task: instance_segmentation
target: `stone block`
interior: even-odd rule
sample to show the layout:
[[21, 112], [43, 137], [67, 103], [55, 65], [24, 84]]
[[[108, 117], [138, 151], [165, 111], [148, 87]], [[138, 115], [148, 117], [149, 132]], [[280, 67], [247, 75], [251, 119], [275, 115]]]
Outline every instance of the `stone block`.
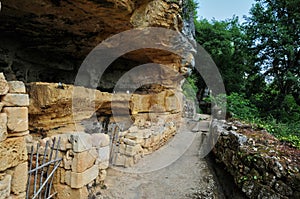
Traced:
[[132, 133], [127, 133], [129, 134], [125, 135], [125, 138], [127, 138], [131, 140], [134, 140], [135, 142], [141, 144], [139, 143], [143, 143], [144, 139], [144, 131], [140, 130], [140, 131]]
[[63, 157], [63, 167], [66, 169], [71, 169], [72, 167], [73, 162], [74, 152], [70, 150], [69, 149]]
[[145, 139], [144, 138], [144, 143], [141, 145], [145, 148], [147, 148], [151, 146], [152, 142], [152, 140], [150, 136], [149, 138]]
[[97, 133], [95, 134], [91, 134], [92, 144], [93, 147], [104, 147], [109, 145], [110, 143], [109, 135], [102, 133]]
[[134, 158], [123, 154], [117, 153], [114, 160], [114, 165], [117, 166], [129, 167], [133, 166], [134, 163], [133, 159]]
[[[52, 140], [56, 139], [54, 146], [54, 149], [59, 149], [57, 150], [65, 151], [72, 148], [72, 144], [69, 142], [70, 136], [69, 134], [61, 134], [59, 135], [55, 135], [51, 137]], [[60, 140], [59, 144], [58, 141], [58, 140]]]
[[35, 153], [37, 152], [37, 145], [38, 141], [33, 141], [33, 143], [26, 143], [26, 149], [28, 154]]
[[166, 111], [174, 113], [174, 112], [178, 112], [179, 109], [180, 111], [180, 101], [177, 97], [179, 96], [174, 95], [172, 96], [166, 97], [165, 101]]
[[8, 93], [9, 89], [8, 82], [7, 82], [3, 73], [0, 73], [0, 95], [6, 95]]
[[5, 106], [4, 111], [7, 115], [7, 124], [8, 130], [15, 132], [23, 132], [28, 130], [28, 108], [26, 107], [6, 107]]
[[71, 170], [66, 170], [65, 172], [64, 183], [68, 185], [72, 184], [71, 183]]
[[67, 174], [66, 176], [66, 170], [63, 168], [58, 168], [58, 170], [60, 177], [60, 183], [64, 184], [65, 183], [66, 183], [68, 179], [66, 179]]
[[109, 166], [109, 161], [107, 160], [108, 161], [100, 162], [98, 165], [99, 170], [104, 170], [108, 168]]
[[9, 138], [2, 142], [0, 142], [0, 171], [3, 171], [7, 169], [8, 168], [14, 167], [18, 165], [23, 162], [27, 161], [28, 157], [27, 155], [27, 151], [25, 141], [23, 137], [17, 137], [15, 138]]
[[130, 157], [126, 156], [125, 161], [124, 167], [132, 167], [134, 164], [134, 157]]
[[70, 184], [71, 188], [81, 188], [86, 185], [88, 184], [96, 178], [99, 174], [99, 170], [97, 165], [94, 165], [94, 166], [85, 171], [81, 173], [71, 172], [71, 182]]
[[131, 111], [133, 115], [137, 114], [138, 113], [145, 112], [149, 112], [151, 105], [150, 101], [151, 95], [141, 95], [133, 94], [131, 99], [132, 103], [130, 104], [131, 106]]
[[117, 153], [114, 157], [113, 164], [116, 166], [124, 166], [125, 164], [126, 156], [123, 154]]
[[127, 145], [126, 148], [126, 150], [125, 155], [132, 156], [133, 156], [143, 151], [142, 147], [140, 147], [142, 146], [138, 144], [134, 146]]
[[137, 144], [138, 143], [134, 140], [128, 139], [129, 138], [124, 138], [123, 141], [125, 144], [133, 146]]
[[6, 139], [7, 137], [7, 114], [5, 113], [0, 113], [0, 142]]
[[141, 153], [137, 154], [133, 157], [133, 159], [135, 165], [143, 156], [143, 154]]
[[70, 135], [70, 141], [72, 145], [74, 153], [75, 152], [82, 152], [88, 150], [92, 148], [92, 139], [90, 135], [91, 134], [83, 133], [74, 133]]
[[72, 162], [72, 166], [71, 167], [73, 172], [81, 173], [90, 168], [93, 166], [98, 156], [97, 151], [95, 148], [93, 148], [90, 150], [79, 153], [74, 153], [74, 157]]
[[116, 146], [113, 147], [117, 147], [117, 150], [114, 150], [122, 154], [125, 154], [126, 152], [126, 147], [127, 145], [123, 143], [120, 144]]
[[11, 188], [11, 175], [5, 174], [0, 174], [0, 199], [5, 199], [9, 197], [10, 196]]
[[88, 192], [87, 187], [85, 186], [79, 189], [72, 189], [70, 186], [61, 184], [54, 184], [54, 189], [57, 193], [57, 198], [62, 199], [72, 199], [76, 198], [83, 199], [88, 198], [89, 193]]
[[110, 152], [110, 147], [108, 146], [104, 147], [98, 148], [97, 147], [98, 157], [102, 163], [103, 160], [104, 161], [105, 161], [109, 160]]
[[4, 107], [13, 107], [17, 106], [20, 107], [24, 107], [29, 106], [29, 98], [28, 94], [18, 94], [8, 93], [8, 94], [2, 97], [2, 102], [4, 105]]
[[21, 81], [9, 81], [8, 83], [9, 89], [9, 93], [26, 93], [26, 91], [25, 84]]
[[12, 193], [17, 195], [21, 193], [26, 191], [27, 180], [28, 176], [28, 162], [26, 161], [16, 166], [13, 170], [13, 172], [11, 184], [11, 189]]

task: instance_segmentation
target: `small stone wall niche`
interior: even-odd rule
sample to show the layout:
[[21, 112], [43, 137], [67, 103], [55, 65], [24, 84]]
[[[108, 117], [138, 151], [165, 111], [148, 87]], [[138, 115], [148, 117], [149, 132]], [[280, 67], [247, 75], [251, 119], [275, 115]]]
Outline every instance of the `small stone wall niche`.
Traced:
[[28, 159], [25, 141], [25, 137], [29, 134], [28, 127], [28, 114], [29, 98], [26, 92], [24, 83], [19, 81], [11, 81], [7, 82], [3, 73], [0, 73], [0, 145], [0, 199], [8, 198], [13, 199], [23, 199], [26, 195], [26, 188], [28, 168], [27, 159]]
[[[61, 140], [54, 145], [54, 149], [58, 149], [58, 158], [62, 158], [62, 161], [54, 175], [53, 184], [53, 192], [56, 193], [55, 198], [62, 199], [85, 198], [89, 198], [89, 196], [93, 195], [95, 189], [100, 189], [103, 185], [106, 174], [106, 170], [109, 165], [110, 141], [108, 135], [101, 133], [89, 134], [82, 132], [72, 132], [58, 135], [38, 140], [28, 139], [26, 144], [28, 149], [34, 147], [33, 153], [36, 153], [38, 149], [41, 154], [44, 150], [47, 142], [51, 147], [55, 139], [56, 140]], [[49, 154], [45, 156], [49, 157]]]
[[212, 124], [212, 128], [214, 132], [220, 134], [218, 141], [213, 150], [213, 153], [217, 161], [222, 163], [225, 165], [225, 169], [233, 176], [235, 182], [241, 190], [245, 193], [247, 197], [252, 199], [261, 198], [295, 199], [300, 198], [300, 150], [286, 144], [281, 143], [278, 139], [268, 133], [264, 130], [253, 128], [251, 125], [243, 124], [239, 122], [227, 123], [214, 120]]

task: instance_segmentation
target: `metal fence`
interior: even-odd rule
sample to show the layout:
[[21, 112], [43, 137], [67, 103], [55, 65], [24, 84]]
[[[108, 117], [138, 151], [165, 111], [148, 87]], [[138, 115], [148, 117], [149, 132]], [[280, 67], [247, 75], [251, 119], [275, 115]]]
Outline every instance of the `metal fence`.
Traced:
[[35, 154], [34, 151], [34, 146], [31, 147], [29, 163], [28, 179], [27, 184], [26, 199], [48, 199], [53, 197], [57, 192], [52, 193], [52, 187], [54, 174], [63, 159], [58, 157], [58, 150], [60, 143], [60, 137], [57, 142], [55, 137], [50, 145], [48, 140], [46, 143], [44, 150], [40, 152], [40, 145], [38, 142]]
[[115, 123], [113, 123], [109, 125], [107, 134], [110, 136], [110, 156], [109, 161], [111, 165], [115, 165], [115, 159], [117, 152], [118, 154], [119, 140], [119, 134], [121, 130], [122, 132], [124, 128], [122, 124], [118, 124], [118, 125]]

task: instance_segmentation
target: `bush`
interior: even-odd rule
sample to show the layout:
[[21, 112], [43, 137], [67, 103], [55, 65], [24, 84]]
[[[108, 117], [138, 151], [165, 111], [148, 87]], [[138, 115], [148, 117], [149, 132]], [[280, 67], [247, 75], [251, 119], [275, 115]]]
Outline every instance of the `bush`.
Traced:
[[290, 143], [295, 147], [296, 147], [300, 149], [300, 122], [288, 123], [278, 122], [277, 120], [273, 118], [270, 118], [266, 120], [257, 120], [256, 123], [260, 127], [265, 129], [270, 133], [272, 134], [280, 140], [282, 141], [286, 141]]
[[[261, 118], [259, 112], [258, 108], [242, 95], [235, 93], [231, 93], [227, 98], [227, 111], [231, 114], [233, 118], [248, 122], [249, 122], [267, 130], [268, 132], [272, 134], [280, 140], [285, 142], [285, 141], [290, 143], [295, 147], [300, 148], [300, 109], [292, 96], [287, 95], [282, 103], [283, 108], [280, 112], [282, 117], [280, 120], [276, 119], [271, 116], [267, 118]], [[222, 108], [222, 105], [219, 103], [227, 97], [225, 96], [210, 97], [208, 100]]]
[[251, 122], [258, 117], [258, 112], [257, 108], [253, 105], [251, 104], [249, 100], [244, 98], [244, 96], [240, 95], [237, 93], [232, 93], [232, 94], [228, 96], [224, 95], [212, 96], [209, 97], [204, 99], [205, 101], [213, 104], [217, 106], [223, 111], [225, 111], [229, 113], [233, 118]]
[[252, 122], [257, 118], [259, 117], [259, 113], [257, 108], [253, 105], [251, 103], [248, 99], [245, 99], [244, 96], [237, 93], [231, 93], [227, 98], [227, 111], [234, 117], [232, 118], [240, 119], [245, 121]]

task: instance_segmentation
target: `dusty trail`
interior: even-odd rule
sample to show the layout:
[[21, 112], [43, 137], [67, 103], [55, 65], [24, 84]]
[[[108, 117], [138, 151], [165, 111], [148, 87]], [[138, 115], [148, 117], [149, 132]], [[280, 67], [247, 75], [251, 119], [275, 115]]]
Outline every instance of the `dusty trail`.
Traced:
[[[170, 165], [159, 170], [146, 173], [128, 173], [110, 168], [108, 171], [107, 177], [105, 181], [107, 186], [107, 190], [101, 190], [101, 194], [104, 199], [176, 199], [199, 198], [223, 198], [222, 194], [217, 189], [217, 184], [214, 178], [212, 171], [205, 160], [199, 157], [199, 150], [201, 142], [201, 132], [196, 133], [188, 132], [181, 132], [188, 136], [194, 136], [190, 146], [181, 157]], [[144, 157], [145, 158], [144, 162], [138, 163], [135, 167], [135, 169], [139, 169], [139, 167], [144, 167], [146, 163], [152, 162], [151, 163], [155, 164], [162, 160], [162, 158], [168, 158], [173, 155], [168, 152], [159, 154], [161, 158], [157, 158], [155, 154], [160, 153], [160, 149], [152, 154]], [[185, 136], [180, 137], [180, 139], [185, 139]], [[172, 145], [172, 141], [166, 145]]]

